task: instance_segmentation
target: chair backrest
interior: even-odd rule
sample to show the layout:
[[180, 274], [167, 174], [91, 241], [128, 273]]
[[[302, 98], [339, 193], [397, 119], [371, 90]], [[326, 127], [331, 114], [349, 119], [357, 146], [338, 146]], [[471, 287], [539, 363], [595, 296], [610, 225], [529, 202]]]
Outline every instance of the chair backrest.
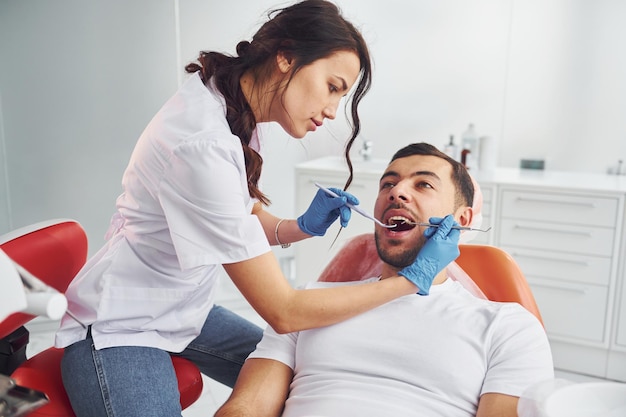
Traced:
[[[520, 268], [513, 258], [502, 249], [487, 245], [463, 244], [460, 247], [460, 255], [456, 261], [458, 265], [482, 291], [487, 298], [493, 301], [512, 302], [517, 302], [533, 314], [543, 323], [538, 307], [530, 288]], [[318, 280], [328, 282], [352, 281], [370, 278], [380, 274], [383, 265], [377, 254], [373, 233], [356, 236], [339, 251], [322, 272]]]
[[[68, 285], [87, 260], [87, 237], [85, 231], [77, 221], [65, 219], [59, 219], [39, 223], [16, 230], [0, 236], [0, 248], [14, 261], [40, 280], [64, 294]], [[35, 317], [31, 315], [22, 313], [14, 313], [0, 323], [0, 339], [6, 336]]]
[[529, 285], [519, 266], [510, 254], [497, 247], [486, 245], [461, 245], [460, 256], [455, 260], [480, 288], [489, 299], [495, 301], [519, 303], [532, 313], [543, 323], [541, 315]]

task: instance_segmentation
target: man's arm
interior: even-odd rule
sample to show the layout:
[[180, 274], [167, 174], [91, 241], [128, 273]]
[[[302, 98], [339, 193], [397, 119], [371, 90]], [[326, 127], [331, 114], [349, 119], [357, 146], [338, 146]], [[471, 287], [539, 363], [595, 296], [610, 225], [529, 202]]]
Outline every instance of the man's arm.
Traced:
[[216, 412], [215, 417], [278, 417], [282, 412], [289, 391], [289, 387], [293, 377], [293, 370], [281, 362], [269, 359], [252, 358], [247, 360], [243, 366], [231, 395], [222, 407]]
[[517, 408], [519, 397], [495, 393], [485, 393], [480, 397], [476, 417], [517, 417]]

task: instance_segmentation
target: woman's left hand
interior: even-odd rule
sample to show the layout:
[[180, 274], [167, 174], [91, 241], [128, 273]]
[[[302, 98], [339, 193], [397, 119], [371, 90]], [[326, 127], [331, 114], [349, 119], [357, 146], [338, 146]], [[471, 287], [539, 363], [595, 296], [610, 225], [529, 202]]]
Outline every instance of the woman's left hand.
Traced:
[[301, 230], [309, 235], [318, 236], [323, 236], [332, 223], [339, 217], [342, 228], [347, 226], [351, 216], [351, 209], [345, 204], [349, 203], [355, 205], [359, 204], [359, 200], [351, 194], [340, 189], [334, 188], [329, 189], [340, 197], [332, 197], [322, 190], [318, 190], [307, 211], [297, 219], [298, 225]]

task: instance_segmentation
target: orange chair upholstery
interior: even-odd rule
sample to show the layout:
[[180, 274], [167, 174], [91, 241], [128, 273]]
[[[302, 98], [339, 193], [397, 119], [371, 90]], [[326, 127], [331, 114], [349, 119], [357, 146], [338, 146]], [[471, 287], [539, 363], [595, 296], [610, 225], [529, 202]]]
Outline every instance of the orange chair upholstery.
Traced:
[[348, 241], [337, 253], [331, 260], [319, 276], [318, 281], [327, 282], [341, 282], [367, 279], [373, 277], [380, 276], [382, 269], [382, 262], [378, 256], [373, 233], [369, 233], [356, 236]]
[[[0, 248], [14, 261], [45, 283], [60, 292], [65, 292], [69, 284], [87, 260], [87, 237], [80, 224], [72, 220], [54, 220], [23, 228], [0, 237]], [[25, 361], [12, 372], [11, 377], [18, 385], [44, 392], [49, 398], [49, 403], [29, 414], [31, 416], [59, 416], [70, 417], [75, 416], [63, 387], [60, 368], [60, 362], [64, 350], [51, 347]], [[197, 367], [191, 362], [185, 359], [173, 356], [172, 361], [177, 375], [181, 406], [185, 409], [200, 397], [203, 387], [202, 377]], [[14, 313], [0, 323], [0, 338], [4, 338], [35, 317], [21, 313]]]
[[516, 302], [523, 306], [534, 315], [543, 323], [541, 315], [529, 285], [516, 261], [505, 251], [497, 247], [486, 245], [461, 245], [460, 256], [455, 260], [481, 289], [489, 300], [505, 302]]
[[[517, 302], [537, 317], [543, 325], [542, 318], [531, 290], [520, 268], [513, 258], [502, 249], [487, 245], [460, 244], [460, 255], [455, 262], [465, 272], [484, 294], [489, 299], [493, 301], [510, 302]], [[339, 251], [322, 272], [318, 280], [328, 282], [352, 281], [365, 279], [380, 275], [382, 264], [377, 253], [373, 234], [364, 234], [355, 237], [350, 241]]]

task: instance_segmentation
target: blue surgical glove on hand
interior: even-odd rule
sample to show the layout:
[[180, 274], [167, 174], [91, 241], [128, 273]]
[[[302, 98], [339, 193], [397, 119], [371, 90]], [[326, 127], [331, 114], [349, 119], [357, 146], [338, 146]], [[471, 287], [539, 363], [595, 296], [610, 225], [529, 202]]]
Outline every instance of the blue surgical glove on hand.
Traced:
[[460, 230], [451, 228], [458, 225], [451, 214], [443, 218], [431, 217], [429, 220], [431, 224], [439, 225], [439, 227], [429, 227], [424, 231], [424, 235], [427, 239], [414, 262], [408, 266], [399, 271], [398, 274], [405, 277], [419, 288], [418, 294], [423, 295], [428, 295], [433, 281], [438, 273], [446, 266], [457, 258], [460, 253], [458, 245], [460, 236]]
[[339, 217], [343, 228], [347, 226], [351, 216], [351, 209], [345, 204], [349, 203], [355, 205], [359, 205], [359, 200], [354, 196], [340, 189], [334, 188], [329, 189], [340, 197], [333, 197], [329, 195], [322, 190], [318, 190], [307, 211], [297, 219], [298, 226], [304, 232], [310, 235], [317, 236], [323, 236], [332, 223]]

